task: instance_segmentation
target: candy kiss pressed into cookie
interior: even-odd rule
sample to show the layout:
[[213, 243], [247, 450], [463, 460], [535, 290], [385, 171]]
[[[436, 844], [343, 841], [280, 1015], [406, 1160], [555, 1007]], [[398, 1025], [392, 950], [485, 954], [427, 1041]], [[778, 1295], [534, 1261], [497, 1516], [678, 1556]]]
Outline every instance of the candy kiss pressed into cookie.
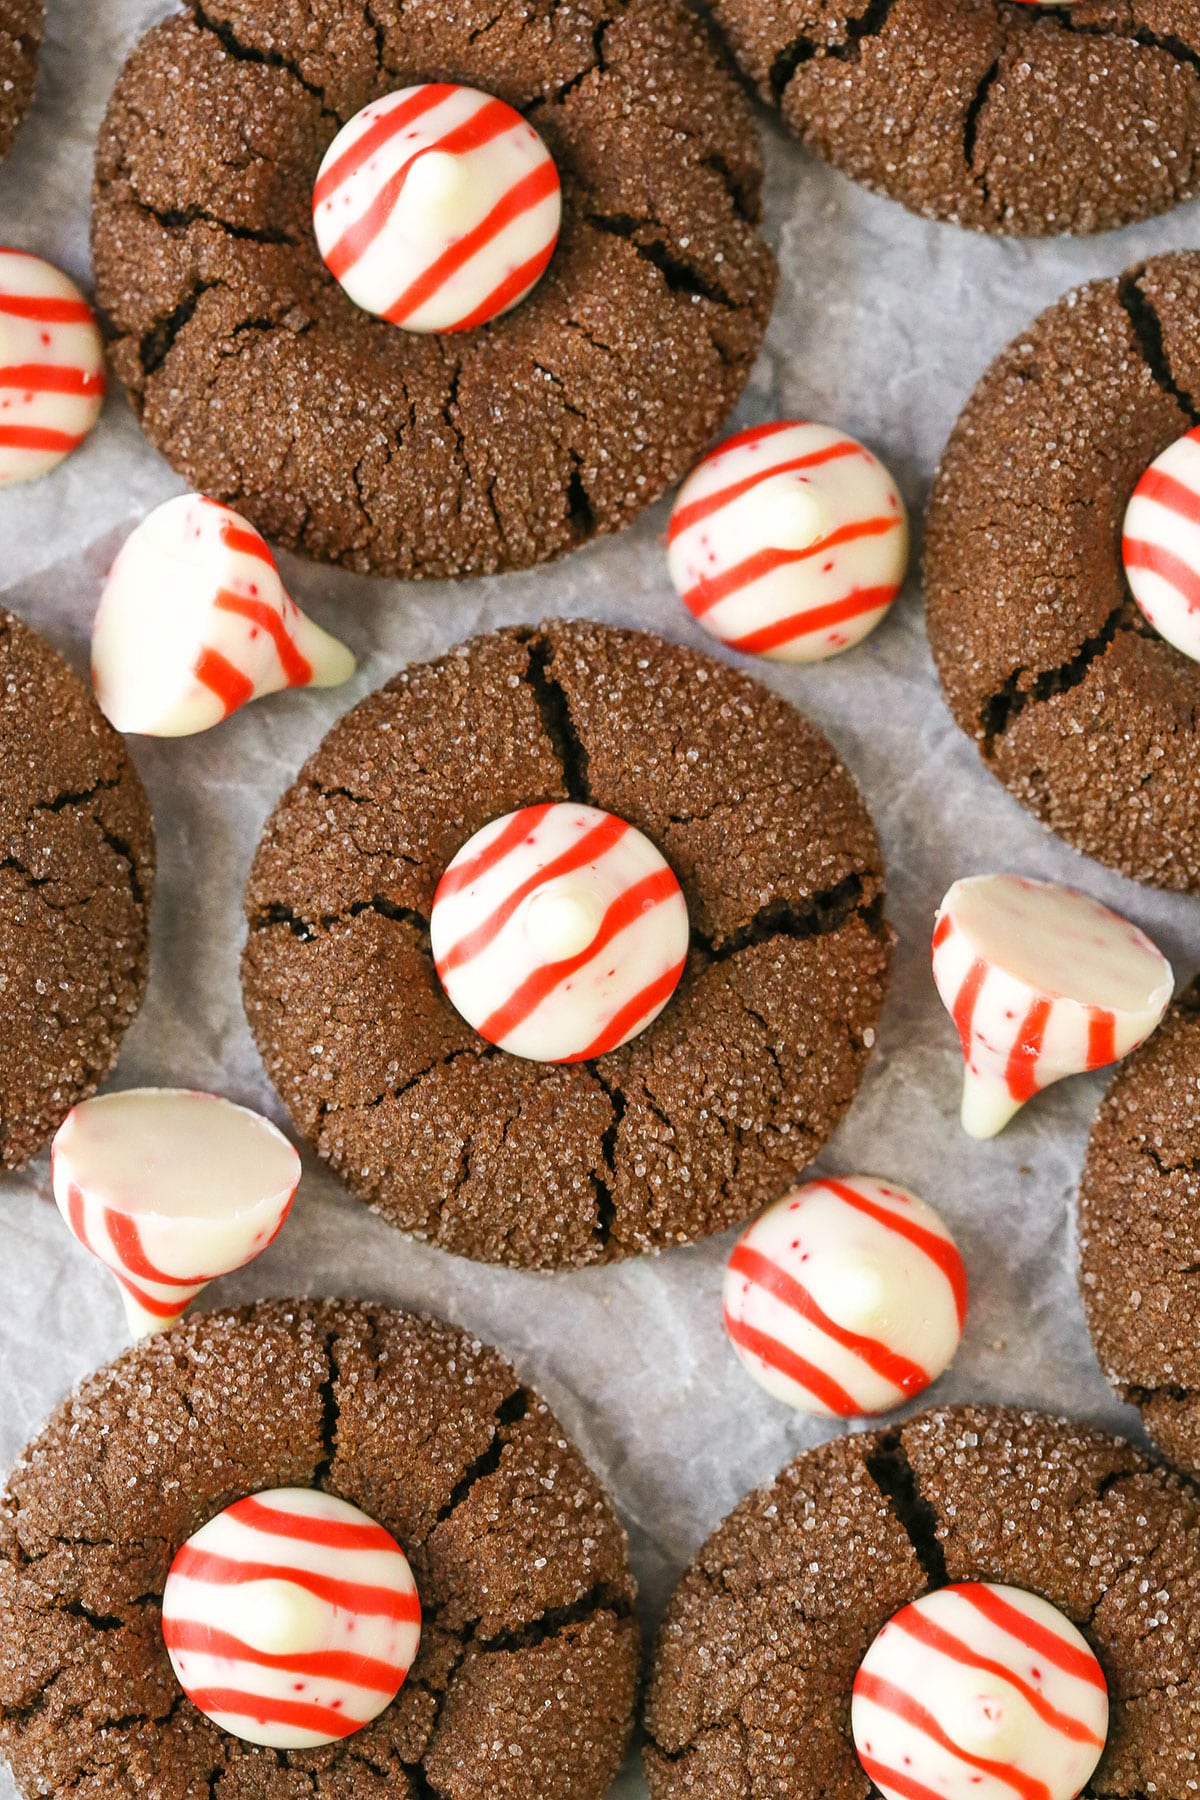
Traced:
[[121, 732], [162, 736], [187, 735], [211, 728], [250, 700], [290, 688], [337, 686], [349, 679], [356, 667], [352, 652], [302, 613], [285, 589], [269, 547], [254, 527], [237, 513], [196, 493], [174, 498], [152, 511], [124, 544], [112, 568], [99, 605], [92, 638], [92, 680], [101, 708]]
[[166, 1580], [162, 1609], [163, 1638], [178, 1681], [194, 1705], [222, 1729], [248, 1742], [283, 1749], [311, 1748], [350, 1736], [380, 1714], [398, 1693], [418, 1652], [422, 1609], [409, 1562], [393, 1536], [353, 1504], [321, 1491], [283, 1487], [240, 1500], [210, 1520], [178, 1550]]
[[983, 875], [959, 881], [947, 892], [938, 913], [933, 938], [933, 975], [939, 993], [959, 1032], [966, 1066], [961, 1124], [972, 1137], [987, 1138], [999, 1132], [1027, 1100], [1057, 1080], [1114, 1063], [1132, 1052], [1154, 1032], [1170, 1002], [1174, 980], [1170, 964], [1145, 933], [1104, 906], [1071, 888], [1009, 875]]
[[768, 1208], [741, 1237], [730, 1257], [724, 1287], [724, 1324], [741, 1362], [768, 1392], [798, 1409], [821, 1416], [846, 1417], [884, 1412], [918, 1395], [948, 1367], [960, 1343], [967, 1307], [967, 1277], [960, 1253], [937, 1213], [912, 1193], [871, 1177], [830, 1178], [803, 1185]]
[[24, 251], [0, 247], [0, 487], [31, 481], [49, 472], [84, 441], [98, 420], [107, 389], [102, 339], [92, 310], [74, 283], [46, 260]]
[[1095, 1769], [1106, 1743], [1109, 1717], [1108, 1689], [1100, 1663], [1076, 1627], [1045, 1599], [1015, 1588], [981, 1581], [939, 1588], [898, 1611], [873, 1640], [855, 1679], [850, 1720], [859, 1761], [884, 1800], [1011, 1800], [1014, 1794], [1033, 1800], [1076, 1800]]
[[640, 1033], [665, 1006], [683, 973], [689, 942], [688, 910], [678, 880], [645, 834], [613, 815], [575, 802], [526, 807], [493, 822], [469, 840], [450, 863], [435, 893], [429, 933], [437, 972], [450, 1001], [483, 1038], [514, 1055], [542, 1062], [575, 1062], [603, 1055]]
[[135, 1089], [85, 1100], [68, 1113], [51, 1146], [54, 1197], [74, 1236], [109, 1268], [119, 1283], [131, 1332], [137, 1337], [167, 1329], [209, 1281], [247, 1264], [272, 1242], [288, 1216], [302, 1168], [297, 1153], [273, 1124], [258, 1114], [212, 1094], [176, 1089]]
[[690, 474], [676, 497], [668, 534], [668, 563], [672, 580], [686, 607], [706, 630], [735, 650], [803, 663], [832, 656], [861, 641], [882, 619], [904, 584], [910, 536], [903, 501], [889, 472], [862, 444], [828, 426], [797, 421], [759, 426], [736, 435], [714, 449]]
[[1187, 656], [1200, 661], [1200, 427], [1176, 440], [1152, 462], [1136, 487], [1124, 520], [1122, 551], [1126, 577], [1138, 607], [1162, 637]]
[[561, 219], [561, 190], [557, 169], [538, 133], [513, 107], [474, 88], [447, 83], [429, 83], [400, 90], [363, 108], [336, 136], [321, 164], [312, 201], [317, 244], [326, 265], [352, 300], [367, 311], [411, 331], [445, 333], [469, 330], [515, 307], [540, 279], [553, 254]]

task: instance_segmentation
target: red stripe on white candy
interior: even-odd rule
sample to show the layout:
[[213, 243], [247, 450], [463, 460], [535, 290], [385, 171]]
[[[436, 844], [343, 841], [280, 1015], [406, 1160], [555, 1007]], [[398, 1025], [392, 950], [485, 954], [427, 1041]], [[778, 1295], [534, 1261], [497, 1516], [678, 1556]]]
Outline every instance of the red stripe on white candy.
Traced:
[[71, 1110], [53, 1140], [51, 1160], [54, 1197], [75, 1238], [105, 1264], [118, 1280], [131, 1330], [136, 1337], [162, 1330], [175, 1322], [208, 1281], [245, 1265], [269, 1246], [287, 1218], [302, 1169], [297, 1153], [275, 1126], [257, 1114], [218, 1097], [188, 1090], [138, 1089], [88, 1099]]
[[418, 1652], [422, 1611], [410, 1566], [395, 1538], [356, 1507], [320, 1490], [278, 1489], [239, 1501], [208, 1522], [176, 1554], [164, 1588], [163, 1637], [178, 1681], [192, 1702], [222, 1729], [250, 1742], [286, 1749], [308, 1748], [347, 1737], [384, 1711], [399, 1690]]
[[960, 1253], [935, 1210], [906, 1191], [871, 1177], [819, 1180], [800, 1187], [767, 1209], [746, 1231], [731, 1254], [724, 1286], [724, 1324], [740, 1360], [768, 1392], [798, 1409], [820, 1416], [847, 1417], [885, 1412], [922, 1392], [951, 1363], [961, 1338], [967, 1307], [967, 1277]]
[[1059, 1079], [1108, 1065], [1130, 1054], [1157, 1028], [1170, 1001], [1173, 984], [1171, 965], [1147, 936], [1125, 919], [1075, 889], [1009, 875], [978, 876], [955, 883], [941, 902], [933, 937], [933, 973], [936, 987], [959, 1032], [966, 1067], [962, 1107], [963, 1129], [978, 1138], [995, 1136], [1029, 1098]]
[[633, 826], [596, 808], [570, 803], [535, 805], [497, 820], [472, 837], [451, 862], [436, 891], [431, 917], [431, 942], [438, 974], [453, 1005], [486, 1040], [515, 1055], [544, 1062], [575, 1062], [604, 1054], [641, 1032], [665, 1005], [683, 973], [688, 945], [688, 911], [676, 877], [653, 844]]
[[510, 105], [467, 86], [431, 83], [401, 90], [365, 106], [336, 136], [321, 165], [313, 198], [314, 227], [321, 256], [349, 297], [366, 310], [414, 332], [453, 332], [472, 328], [516, 306], [540, 279], [554, 251], [561, 220], [561, 188], [556, 168], [538, 133]]
[[200, 495], [190, 493], [167, 502], [152, 511], [126, 541], [116, 559], [102, 595], [93, 630], [91, 675], [101, 708], [120, 731], [174, 737], [209, 729], [251, 699], [290, 688], [338, 686], [354, 673], [355, 659], [347, 648], [307, 617], [285, 590], [268, 544], [243, 516]]
[[907, 567], [909, 536], [904, 504], [887, 469], [859, 442], [824, 425], [797, 421], [760, 426], [735, 435], [716, 448], [690, 473], [675, 501], [668, 536], [668, 563], [672, 580], [689, 611], [713, 635], [736, 650], [788, 661], [812, 661], [834, 655], [860, 641], [878, 624], [900, 591]]
[[1199, 427], [1177, 440], [1150, 465], [1134, 492], [1124, 520], [1123, 557], [1128, 582], [1140, 610], [1163, 638], [1189, 657], [1200, 661], [1200, 431]]
[[852, 1694], [852, 1731], [860, 1762], [884, 1800], [1076, 1800], [1098, 1764], [1107, 1737], [1109, 1714], [1107, 1687], [1098, 1660], [1073, 1624], [1044, 1599], [1010, 1587], [970, 1582], [935, 1590], [898, 1612], [876, 1637], [861, 1665]]
[[81, 444], [97, 422], [107, 389], [102, 340], [92, 309], [69, 278], [40, 257], [10, 248], [0, 248], [0, 487], [29, 481], [44, 475]]

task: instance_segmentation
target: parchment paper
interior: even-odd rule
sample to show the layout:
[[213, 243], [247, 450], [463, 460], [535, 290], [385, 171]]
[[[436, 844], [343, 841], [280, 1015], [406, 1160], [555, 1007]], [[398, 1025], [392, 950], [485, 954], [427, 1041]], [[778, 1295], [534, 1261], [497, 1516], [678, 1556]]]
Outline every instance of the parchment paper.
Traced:
[[[1200, 902], [1141, 889], [1075, 856], [1010, 801], [951, 723], [934, 680], [916, 581], [868, 644], [833, 662], [795, 671], [764, 662], [754, 670], [826, 728], [863, 786], [883, 835], [899, 957], [877, 1050], [858, 1101], [818, 1166], [892, 1176], [942, 1209], [973, 1273], [972, 1307], [962, 1354], [934, 1398], [1029, 1402], [1137, 1432], [1137, 1415], [1115, 1403], [1094, 1362], [1075, 1291], [1073, 1191], [1104, 1077], [1077, 1078], [1040, 1098], [993, 1144], [973, 1145], [958, 1128], [959, 1052], [929, 977], [928, 935], [935, 904], [954, 877], [993, 866], [1078, 882], [1149, 929], [1186, 980], [1200, 960]], [[597, 1272], [548, 1276], [487, 1269], [409, 1241], [379, 1222], [309, 1158], [293, 1219], [266, 1256], [208, 1291], [212, 1304], [287, 1292], [361, 1294], [440, 1313], [501, 1346], [554, 1406], [612, 1491], [629, 1530], [649, 1627], [701, 1539], [743, 1492], [832, 1431], [770, 1400], [739, 1368], [720, 1327], [719, 1290], [730, 1238]], [[285, 579], [303, 606], [349, 641], [362, 661], [354, 684], [331, 693], [272, 698], [199, 738], [131, 743], [154, 806], [161, 861], [149, 998], [126, 1043], [113, 1085], [182, 1084], [211, 1088], [283, 1119], [244, 1024], [236, 977], [242, 885], [263, 817], [340, 712], [403, 665], [490, 626], [554, 614], [584, 614], [712, 647], [672, 595], [663, 558], [664, 502], [622, 535], [537, 573], [459, 584], [374, 582], [283, 558]], [[1114, 273], [1144, 254], [1200, 242], [1200, 206], [1092, 242], [1003, 243], [917, 220], [808, 158], [762, 114], [769, 166], [767, 230], [782, 259], [781, 288], [769, 339], [737, 418], [810, 415], [863, 436], [894, 469], [918, 518], [935, 462], [960, 405], [987, 361], [1043, 306], [1081, 279]], [[90, 443], [48, 480], [0, 496], [0, 600], [43, 630], [83, 673], [99, 584], [120, 541], [148, 508], [182, 487], [115, 397]], [[76, 1379], [123, 1348], [126, 1329], [114, 1282], [69, 1237], [50, 1199], [47, 1156], [0, 1184], [0, 1469]], [[86, 282], [91, 148], [112, 80], [136, 36], [167, 9], [162, 0], [52, 0], [37, 108], [0, 175], [0, 240], [43, 253]], [[614, 1792], [623, 1800], [646, 1793], [632, 1760]], [[16, 1792], [0, 1770], [0, 1800]]]

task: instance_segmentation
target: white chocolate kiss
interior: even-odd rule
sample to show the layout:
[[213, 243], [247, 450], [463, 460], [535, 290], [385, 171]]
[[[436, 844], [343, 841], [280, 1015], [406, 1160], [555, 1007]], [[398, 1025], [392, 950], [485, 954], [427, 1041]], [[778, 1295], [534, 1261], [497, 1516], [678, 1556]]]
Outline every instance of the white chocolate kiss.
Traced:
[[811, 661], [834, 655], [861, 641], [882, 619], [900, 589], [908, 562], [909, 532], [903, 500], [889, 471], [858, 441], [825, 425], [806, 421], [783, 421], [740, 432], [716, 447], [691, 471], [675, 499], [668, 534], [668, 572], [684, 604], [705, 630], [738, 651], [790, 661]]
[[561, 187], [552, 158], [534, 127], [509, 105], [475, 88], [449, 83], [427, 83], [397, 91], [368, 104], [337, 133], [322, 162], [313, 194], [314, 231], [322, 259], [351, 301], [366, 311], [412, 332], [443, 333], [479, 327], [518, 304], [539, 280], [553, 252], [561, 220]]
[[1122, 545], [1125, 573], [1134, 598], [1147, 620], [1168, 643], [1193, 660], [1200, 661], [1200, 431], [1200, 427], [1177, 439], [1153, 461], [1137, 485], [1125, 515]]
[[966, 1276], [959, 1253], [937, 1213], [914, 1195], [873, 1177], [856, 1176], [808, 1182], [773, 1204], [748, 1228], [731, 1253], [723, 1291], [724, 1322], [735, 1350], [749, 1372], [775, 1397], [813, 1415], [846, 1417], [884, 1412], [920, 1392], [948, 1366], [959, 1344], [966, 1304]]
[[208, 1280], [241, 1267], [266, 1248], [287, 1216], [302, 1170], [297, 1152], [268, 1119], [219, 1097], [188, 1090], [138, 1089], [88, 1099], [71, 1109], [52, 1146], [52, 1180], [56, 1202], [75, 1236], [112, 1271], [119, 1283], [130, 1327], [136, 1337], [164, 1329], [175, 1321]]
[[863, 1768], [884, 1800], [910, 1800], [914, 1791], [947, 1800], [1011, 1800], [1014, 1794], [1036, 1793], [1046, 1800], [1076, 1800], [1098, 1764], [1108, 1734], [1108, 1691], [1096, 1656], [1071, 1622], [1046, 1600], [1018, 1589], [987, 1583], [963, 1583], [933, 1591], [901, 1610], [880, 1631], [865, 1655], [854, 1685], [851, 1715], [853, 1738]]
[[223, 1730], [247, 1741], [283, 1749], [303, 1749], [347, 1737], [381, 1713], [398, 1692], [417, 1653], [421, 1629], [420, 1601], [409, 1563], [395, 1538], [360, 1509], [319, 1489], [276, 1489], [239, 1500], [203, 1525], [176, 1553], [164, 1588], [162, 1616], [164, 1642], [179, 1683], [197, 1708]]
[[541, 1062], [566, 1062], [604, 1054], [643, 1030], [666, 1004], [684, 969], [689, 937], [687, 908], [678, 882], [656, 846], [630, 824], [593, 807], [568, 802], [534, 805], [494, 821], [471, 837], [449, 864], [434, 896], [429, 932], [437, 971], [450, 1002], [485, 1039], [512, 1054]]
[[102, 710], [122, 732], [162, 736], [187, 735], [210, 728], [247, 701], [291, 687], [340, 685], [354, 673], [355, 659], [349, 650], [305, 615], [286, 592], [270, 552], [260, 534], [240, 514], [193, 493], [170, 500], [152, 511], [125, 542], [108, 577], [95, 622], [92, 647], [93, 682]]
[[1120, 1060], [1156, 1030], [1170, 1001], [1173, 985], [1172, 967], [1150, 939], [1135, 926], [1083, 893], [1054, 884], [1008, 875], [984, 875], [955, 882], [942, 901], [934, 933], [933, 974], [940, 995], [963, 1037], [965, 1069], [961, 1121], [968, 1134], [981, 1139], [997, 1134], [1029, 1098], [1057, 1080]]

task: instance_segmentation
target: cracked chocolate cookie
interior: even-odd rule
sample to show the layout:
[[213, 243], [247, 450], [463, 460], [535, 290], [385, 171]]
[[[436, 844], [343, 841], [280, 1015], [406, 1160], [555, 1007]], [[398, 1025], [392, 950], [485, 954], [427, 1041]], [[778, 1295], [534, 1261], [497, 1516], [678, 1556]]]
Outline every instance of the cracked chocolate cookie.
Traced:
[[7, 155], [33, 101], [44, 16], [43, 0], [0, 0], [0, 160]]
[[746, 75], [804, 144], [857, 180], [924, 214], [976, 229], [1027, 236], [1098, 232], [1164, 211], [1200, 191], [1200, 0], [1078, 0], [1072, 7], [1009, 4], [1003, 0], [820, 0], [715, 0], [715, 12]]
[[[729, 1226], [778, 1196], [823, 1144], [852, 1100], [873, 1043], [890, 961], [879, 845], [861, 796], [830, 745], [780, 697], [714, 660], [646, 635], [575, 621], [482, 636], [435, 662], [407, 669], [336, 724], [269, 820], [249, 879], [243, 981], [247, 1016], [268, 1070], [297, 1128], [360, 1197], [401, 1228], [478, 1259], [528, 1266], [580, 1265], [662, 1248]], [[583, 1063], [539, 1064], [502, 1052], [474, 1033], [446, 999], [430, 956], [428, 915], [442, 872], [475, 831], [519, 807], [558, 799], [590, 803], [639, 828], [669, 862], [688, 902], [692, 943], [679, 987], [653, 1023], [622, 1047]]]
[[103, 717], [89, 692], [48, 643], [13, 615], [0, 611], [0, 987], [6, 1031], [0, 1065], [0, 1166], [17, 1168], [44, 1146], [74, 1103], [93, 1091], [115, 1062], [121, 1039], [139, 1008], [148, 972], [148, 918], [154, 867], [152, 822], [146, 797], [123, 741]]
[[857, 1800], [875, 1792], [857, 1759], [850, 1732], [850, 1694], [863, 1656], [889, 1618], [921, 1594], [961, 1582], [999, 1583], [1044, 1597], [1084, 1633], [1108, 1680], [1111, 1710], [1107, 1747], [1086, 1793], [1116, 1800], [1191, 1793], [1200, 1764], [1200, 1496], [1190, 1484], [1152, 1464], [1122, 1441], [1086, 1427], [1007, 1409], [963, 1407], [924, 1413], [894, 1431], [846, 1436], [798, 1457], [773, 1485], [748, 1495], [702, 1547], [668, 1607], [656, 1649], [648, 1696], [646, 1769], [652, 1800], [791, 1800], [798, 1794]]
[[1200, 1082], [1200, 982], [1181, 995], [1154, 1037], [1125, 1065], [1112, 1084], [1093, 1125], [1079, 1196], [1079, 1250], [1081, 1287], [1091, 1335], [1102, 1367], [1121, 1397], [1140, 1407], [1147, 1427], [1164, 1452], [1181, 1467], [1200, 1473], [1200, 1121], [1196, 1095]]
[[[625, 1536], [604, 1493], [545, 1405], [496, 1352], [447, 1325], [371, 1305], [303, 1300], [197, 1317], [136, 1347], [86, 1381], [55, 1413], [16, 1464], [0, 1513], [0, 1739], [22, 1793], [150, 1794], [162, 1800], [290, 1800], [302, 1793], [348, 1800], [600, 1800], [629, 1740], [640, 1647]], [[166, 1575], [179, 1545], [233, 1500], [277, 1487], [317, 1487], [356, 1504], [404, 1545], [420, 1592], [423, 1624], [419, 1656], [393, 1704], [363, 1730], [316, 1750], [266, 1750], [221, 1731], [182, 1694], [162, 1643], [161, 1602]]]
[[[585, 0], [575, 7], [529, 7], [520, 0], [472, 0], [449, 11], [435, 0], [323, 0], [309, 8], [274, 0], [193, 0], [188, 13], [155, 27], [133, 52], [114, 93], [99, 142], [93, 230], [98, 296], [113, 337], [113, 362], [152, 441], [196, 489], [235, 505], [274, 543], [359, 570], [403, 577], [475, 575], [539, 563], [627, 523], [695, 462], [737, 399], [762, 338], [774, 289], [774, 259], [757, 233], [762, 162], [748, 106], [699, 22], [678, 0]], [[415, 335], [357, 309], [322, 262], [312, 230], [313, 179], [338, 128], [369, 100], [429, 79], [471, 83], [522, 110], [549, 147], [562, 181], [564, 216], [558, 248], [537, 289], [513, 311], [480, 328], [452, 335]]]
[[977, 742], [984, 762], [1025, 807], [1079, 850], [1134, 878], [1171, 889], [1200, 890], [1200, 666], [1158, 635], [1132, 599], [1122, 559], [1122, 520], [1134, 489], [1153, 459], [1200, 419], [1200, 256], [1192, 251], [1168, 254], [1067, 295], [1049, 309], [1003, 353], [983, 378], [955, 426], [934, 487], [927, 520], [925, 563], [929, 638], [948, 705], [960, 727]]

